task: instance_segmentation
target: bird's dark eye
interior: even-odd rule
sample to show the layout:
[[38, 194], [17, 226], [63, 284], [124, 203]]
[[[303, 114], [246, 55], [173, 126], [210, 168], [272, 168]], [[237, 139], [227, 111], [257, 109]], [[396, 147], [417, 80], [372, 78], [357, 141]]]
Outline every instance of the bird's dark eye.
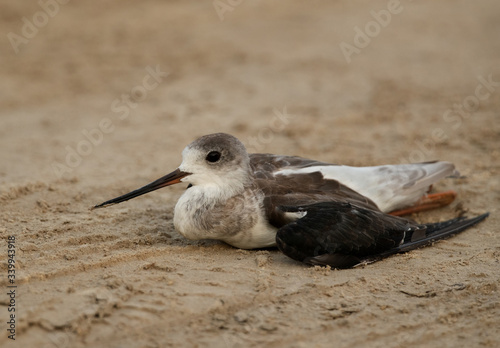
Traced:
[[206, 160], [209, 162], [215, 163], [216, 162], [220, 159], [221, 155], [221, 153], [217, 151], [212, 151], [208, 153], [206, 157]]

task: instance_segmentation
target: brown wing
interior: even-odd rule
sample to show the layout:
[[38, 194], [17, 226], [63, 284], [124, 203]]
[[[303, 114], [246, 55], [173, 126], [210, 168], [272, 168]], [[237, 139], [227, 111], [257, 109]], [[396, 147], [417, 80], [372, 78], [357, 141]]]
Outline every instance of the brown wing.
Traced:
[[348, 202], [361, 207], [378, 211], [377, 205], [371, 200], [335, 180], [325, 179], [319, 171], [307, 174], [287, 175], [274, 175], [276, 171], [289, 167], [301, 168], [319, 165], [331, 165], [331, 164], [290, 156], [278, 156], [266, 154], [251, 154], [250, 158], [256, 184], [265, 196], [264, 206], [268, 220], [276, 227], [280, 227], [290, 222], [285, 213], [278, 207], [283, 206], [299, 206], [323, 202]]
[[251, 166], [258, 175], [268, 176], [269, 175], [276, 171], [287, 168], [294, 168], [298, 169], [303, 168], [314, 166], [334, 166], [337, 164], [332, 164], [309, 159], [304, 158], [296, 156], [288, 156], [268, 154], [250, 154], [250, 160]]

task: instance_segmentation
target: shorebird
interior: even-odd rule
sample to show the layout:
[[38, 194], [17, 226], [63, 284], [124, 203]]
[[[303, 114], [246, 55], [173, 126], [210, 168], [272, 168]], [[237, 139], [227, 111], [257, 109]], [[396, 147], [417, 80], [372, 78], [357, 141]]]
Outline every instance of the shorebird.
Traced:
[[177, 231], [185, 237], [192, 240], [207, 239], [220, 240], [238, 248], [249, 249], [277, 246], [287, 256], [311, 265], [327, 265], [337, 268], [346, 268], [375, 261], [393, 254], [409, 251], [460, 232], [485, 219], [488, 213], [470, 219], [460, 218], [438, 223], [420, 224], [399, 216], [449, 204], [457, 195], [452, 191], [428, 195], [430, 188], [438, 179], [457, 174], [453, 163], [439, 161], [423, 163], [358, 167], [331, 164], [298, 157], [267, 154], [248, 154], [243, 144], [231, 134], [219, 133], [199, 137], [182, 151], [182, 163], [176, 170], [143, 187], [93, 207], [100, 208], [123, 202], [160, 188], [182, 182], [189, 184], [175, 206], [173, 223]]

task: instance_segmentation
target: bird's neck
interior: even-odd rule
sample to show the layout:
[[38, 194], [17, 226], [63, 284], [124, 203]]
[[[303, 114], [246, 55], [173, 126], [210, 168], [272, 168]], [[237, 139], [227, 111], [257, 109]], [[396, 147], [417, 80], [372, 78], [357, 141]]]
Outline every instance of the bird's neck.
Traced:
[[248, 171], [242, 170], [238, 170], [227, 173], [223, 176], [215, 175], [207, 175], [207, 174], [188, 177], [192, 185], [185, 194], [194, 198], [196, 195], [198, 200], [200, 199], [207, 202], [218, 203], [223, 202], [235, 196], [242, 194], [253, 182]]
[[240, 182], [234, 183], [228, 183], [224, 185], [216, 184], [208, 184], [194, 185], [187, 190], [186, 195], [190, 196], [194, 199], [200, 200], [207, 205], [211, 205], [222, 202], [226, 201], [231, 198], [240, 194], [245, 191], [246, 187], [244, 183]]

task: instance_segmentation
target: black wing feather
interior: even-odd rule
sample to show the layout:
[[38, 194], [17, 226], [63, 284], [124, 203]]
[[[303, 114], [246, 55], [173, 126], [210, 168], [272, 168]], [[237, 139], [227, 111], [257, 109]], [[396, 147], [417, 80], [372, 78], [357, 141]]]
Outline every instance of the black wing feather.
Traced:
[[468, 220], [461, 218], [435, 224], [418, 224], [406, 219], [382, 213], [383, 212], [362, 208], [349, 203], [333, 202], [324, 202], [303, 206], [283, 206], [279, 208], [284, 212], [306, 212], [305, 216], [280, 228], [277, 233], [276, 239], [278, 247], [282, 252], [293, 259], [314, 265], [329, 265], [336, 268], [348, 268], [363, 262], [372, 262], [396, 253], [408, 251], [431, 243], [457, 233], [483, 220], [488, 214]]

